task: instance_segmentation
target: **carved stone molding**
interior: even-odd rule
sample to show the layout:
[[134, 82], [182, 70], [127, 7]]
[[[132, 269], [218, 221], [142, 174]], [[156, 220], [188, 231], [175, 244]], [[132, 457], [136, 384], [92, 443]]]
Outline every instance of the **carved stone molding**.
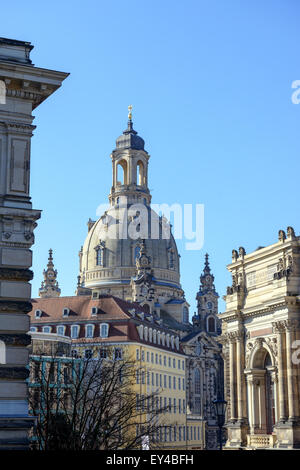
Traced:
[[22, 269], [4, 268], [0, 268], [0, 280], [4, 280], [25, 281], [31, 281], [33, 278], [33, 273], [31, 270], [27, 269]]
[[32, 310], [32, 306], [31, 302], [18, 301], [0, 300], [0, 314], [4, 312], [9, 312], [13, 313], [18, 312], [20, 311], [24, 313], [28, 313]]
[[6, 345], [13, 346], [27, 346], [31, 344], [31, 336], [26, 334], [0, 334], [0, 341], [3, 341]]
[[284, 321], [278, 321], [276, 322], [272, 322], [272, 324], [273, 332], [277, 334], [281, 334], [285, 332], [285, 326]]
[[288, 319], [281, 322], [283, 323], [286, 330], [291, 332], [295, 332], [299, 325], [299, 321], [296, 319]]
[[24, 380], [28, 378], [29, 376], [29, 370], [25, 367], [0, 367], [0, 379], [11, 379]]

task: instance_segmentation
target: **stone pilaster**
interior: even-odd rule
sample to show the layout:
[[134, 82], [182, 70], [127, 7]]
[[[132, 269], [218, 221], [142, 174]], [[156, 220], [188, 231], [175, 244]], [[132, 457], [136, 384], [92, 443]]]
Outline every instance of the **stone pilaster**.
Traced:
[[34, 242], [34, 230], [41, 211], [32, 209], [29, 192], [30, 178], [30, 153], [32, 133], [34, 129], [32, 111], [58, 88], [67, 74], [34, 67], [29, 57], [33, 45], [20, 41], [1, 39], [0, 41], [0, 82], [5, 84], [5, 96], [0, 105], [0, 341], [5, 350], [5, 355], [0, 366], [0, 449], [20, 449], [28, 447], [28, 431], [33, 424], [33, 418], [28, 415], [27, 391], [28, 361], [28, 345], [31, 339], [27, 334], [30, 327], [28, 313], [31, 309], [31, 288], [30, 281], [34, 275], [29, 269], [32, 264], [32, 255], [31, 248]]
[[285, 422], [287, 418], [286, 412], [285, 393], [285, 377], [284, 362], [285, 364], [284, 351], [285, 343], [284, 336], [285, 330], [283, 322], [275, 322], [273, 325], [274, 332], [277, 333], [278, 355], [278, 388], [279, 410], [279, 422]]

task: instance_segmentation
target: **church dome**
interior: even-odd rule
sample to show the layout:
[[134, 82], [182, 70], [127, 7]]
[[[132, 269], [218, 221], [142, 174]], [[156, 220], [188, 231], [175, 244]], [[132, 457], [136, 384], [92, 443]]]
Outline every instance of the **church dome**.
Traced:
[[127, 149], [144, 150], [144, 141], [141, 137], [137, 135], [137, 133], [133, 128], [132, 122], [133, 121], [129, 120], [127, 129], [125, 130], [121, 136], [117, 138], [116, 143], [116, 149]]
[[176, 243], [166, 219], [155, 213], [151, 207], [151, 196], [148, 186], [148, 163], [150, 156], [144, 149], [144, 141], [133, 128], [130, 108], [128, 127], [121, 137], [117, 138], [116, 147], [111, 153], [113, 181], [109, 197], [110, 207], [96, 222], [89, 220], [88, 225], [88, 234], [79, 254], [80, 258], [80, 274], [78, 281], [77, 293], [82, 294], [92, 291], [92, 295], [111, 294], [126, 300], [139, 302], [143, 305], [148, 305], [150, 311], [159, 312], [162, 307], [167, 312], [172, 310], [173, 316], [182, 321], [183, 309], [188, 307], [180, 282], [180, 263]]
[[[124, 239], [111, 237], [108, 232], [113, 230], [112, 224], [116, 224], [116, 216], [117, 212], [116, 207], [111, 207], [107, 212], [94, 223], [90, 229], [82, 249], [81, 256], [81, 272], [84, 273], [84, 283], [85, 287], [93, 289], [100, 287], [113, 287], [119, 285], [124, 287], [130, 284], [130, 280], [136, 273], [136, 261], [139, 255], [141, 239], [134, 240], [129, 237]], [[145, 239], [146, 253], [150, 258], [155, 284], [171, 288], [180, 289], [179, 257], [175, 241], [172, 233], [169, 239], [163, 239], [160, 227], [160, 237], [157, 239]], [[151, 220], [157, 220], [161, 228], [162, 220], [149, 206], [145, 206], [148, 216], [148, 228], [150, 234], [151, 226]], [[126, 223], [131, 224], [130, 216]]]

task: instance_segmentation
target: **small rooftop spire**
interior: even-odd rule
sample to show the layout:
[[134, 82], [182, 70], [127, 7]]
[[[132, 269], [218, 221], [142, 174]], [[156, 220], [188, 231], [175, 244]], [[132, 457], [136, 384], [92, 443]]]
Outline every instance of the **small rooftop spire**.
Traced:
[[205, 262], [204, 273], [210, 273], [210, 272], [209, 259], [208, 261], [209, 256], [208, 253], [206, 253], [205, 258]]
[[39, 290], [39, 296], [43, 298], [55, 297], [59, 297], [61, 292], [58, 285], [57, 278], [57, 271], [54, 267], [53, 258], [53, 251], [50, 247], [49, 252], [48, 261], [47, 265], [47, 269], [43, 271], [43, 275], [44, 279]]
[[132, 119], [132, 107], [133, 109], [132, 105], [129, 105], [128, 108], [128, 120], [131, 121]]

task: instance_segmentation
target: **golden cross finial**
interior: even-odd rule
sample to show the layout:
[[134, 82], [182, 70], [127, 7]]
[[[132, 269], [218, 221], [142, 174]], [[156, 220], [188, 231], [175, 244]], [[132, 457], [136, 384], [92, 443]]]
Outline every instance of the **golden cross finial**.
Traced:
[[131, 120], [132, 120], [132, 105], [129, 105], [128, 108], [128, 119]]

